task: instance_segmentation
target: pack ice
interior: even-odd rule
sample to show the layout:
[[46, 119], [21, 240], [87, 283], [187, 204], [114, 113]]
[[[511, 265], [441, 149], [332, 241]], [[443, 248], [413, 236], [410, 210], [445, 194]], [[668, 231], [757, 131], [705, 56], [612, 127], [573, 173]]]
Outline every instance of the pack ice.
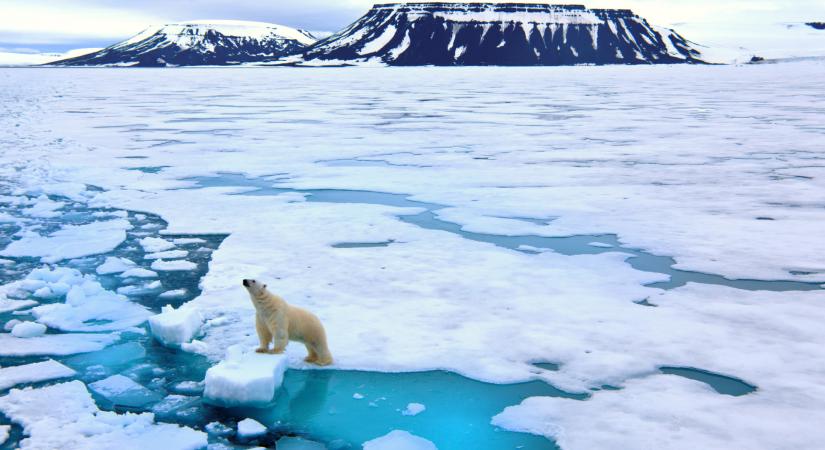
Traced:
[[207, 371], [205, 379], [204, 400], [210, 403], [227, 407], [236, 406], [264, 406], [271, 403], [277, 390], [281, 385], [287, 367], [288, 359], [286, 355], [260, 354], [252, 352], [245, 352], [240, 346], [233, 346], [228, 349], [225, 360], [212, 367]]

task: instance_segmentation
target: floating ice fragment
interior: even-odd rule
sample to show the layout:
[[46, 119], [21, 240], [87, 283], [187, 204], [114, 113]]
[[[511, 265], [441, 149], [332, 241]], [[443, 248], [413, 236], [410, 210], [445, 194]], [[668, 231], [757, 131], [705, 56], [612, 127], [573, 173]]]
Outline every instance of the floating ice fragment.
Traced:
[[211, 422], [205, 426], [205, 430], [211, 435], [219, 436], [223, 436], [231, 434], [233, 432], [232, 428], [223, 424], [219, 422]]
[[105, 253], [112, 251], [126, 239], [126, 230], [132, 228], [128, 220], [118, 219], [114, 220], [94, 222], [84, 225], [67, 225], [63, 228], [47, 236], [41, 236], [35, 233], [27, 233], [21, 239], [11, 242], [4, 250], [0, 251], [0, 256], [19, 257], [41, 257], [42, 262], [53, 263], [66, 259], [70, 259]]
[[406, 416], [413, 416], [417, 415], [426, 410], [426, 406], [420, 403], [409, 403], [404, 411], [401, 413]]
[[147, 269], [141, 268], [134, 268], [125, 271], [118, 276], [125, 278], [155, 278], [158, 274], [155, 272]]
[[176, 309], [170, 305], [163, 307], [161, 313], [149, 318], [149, 323], [152, 334], [158, 341], [168, 346], [178, 346], [191, 340], [198, 334], [203, 323], [203, 318], [201, 314], [197, 309], [190, 307], [183, 307]]
[[178, 383], [173, 386], [173, 390], [181, 394], [186, 394], [190, 395], [197, 394], [201, 394], [204, 387], [203, 382], [189, 381], [183, 381]]
[[45, 325], [29, 321], [25, 321], [17, 324], [12, 328], [11, 333], [14, 336], [18, 338], [31, 338], [38, 337], [44, 335], [47, 329]]
[[3, 313], [20, 309], [36, 305], [38, 302], [31, 300], [20, 300], [4, 299], [0, 299], [0, 313]]
[[156, 404], [152, 407], [152, 412], [154, 413], [162, 419], [167, 418], [171, 418], [192, 407], [199, 403], [201, 399], [197, 397], [173, 394], [166, 397], [160, 402]]
[[147, 237], [140, 240], [140, 243], [146, 253], [154, 253], [169, 250], [175, 247], [175, 244], [171, 242], [161, 238], [151, 237]]
[[153, 262], [151, 266], [152, 269], [158, 271], [188, 271], [197, 269], [197, 264], [189, 261], [183, 260], [173, 260], [169, 261], [160, 259]]
[[265, 406], [273, 400], [277, 389], [281, 386], [287, 366], [288, 358], [283, 354], [275, 354], [241, 353], [241, 349], [237, 346], [232, 346], [227, 351], [227, 358], [207, 371], [205, 379], [204, 399], [210, 403], [222, 406]]
[[56, 361], [50, 359], [43, 362], [0, 368], [0, 390], [4, 390], [22, 383], [33, 383], [60, 378], [73, 377], [77, 372]]
[[7, 425], [0, 425], [0, 445], [4, 444], [8, 439], [10, 434], [11, 426]]
[[5, 323], [3, 329], [6, 331], [11, 331], [15, 325], [16, 325], [23, 322], [17, 319], [12, 319]]
[[167, 251], [146, 254], [143, 259], [175, 259], [184, 258], [188, 255], [188, 251], [182, 250], [171, 250]]
[[388, 434], [378, 438], [368, 441], [363, 444], [363, 450], [437, 450], [437, 447], [430, 441], [401, 430], [394, 430]]
[[155, 403], [161, 400], [161, 396], [129, 378], [118, 374], [88, 385], [94, 392], [103, 397], [114, 405], [119, 406], [142, 408], [150, 404]]
[[173, 242], [177, 245], [199, 244], [205, 243], [207, 242], [203, 239], [197, 238], [177, 238], [179, 239], [174, 239]]
[[158, 295], [158, 298], [165, 299], [173, 299], [185, 297], [187, 294], [187, 289], [175, 289], [177, 290], [172, 290], [164, 292]]
[[78, 334], [55, 334], [25, 339], [21, 339], [8, 334], [0, 334], [0, 356], [22, 356], [45, 355], [68, 355], [95, 351], [100, 350], [111, 344], [118, 338], [114, 335], [96, 334]]
[[96, 268], [96, 272], [102, 275], [118, 273], [124, 272], [135, 267], [137, 265], [132, 261], [125, 258], [111, 257], [107, 257], [104, 263]]
[[238, 422], [237, 432], [239, 437], [243, 439], [248, 439], [256, 437], [263, 435], [267, 433], [267, 429], [264, 425], [257, 421], [250, 418], [248, 418]]
[[355, 399], [359, 400], [364, 398], [364, 395], [361, 394], [356, 392], [356, 393], [353, 394], [353, 399]]
[[613, 245], [601, 242], [596, 241], [588, 243], [589, 246], [601, 248], [611, 248], [614, 246]]
[[27, 438], [21, 442], [21, 449], [108, 449], [135, 450], [145, 449], [194, 450], [207, 447], [207, 434], [196, 430], [171, 424], [156, 424], [152, 413], [134, 414], [117, 414], [113, 412], [99, 410], [82, 381], [74, 381], [38, 389], [14, 389], [7, 395], [0, 398], [0, 411], [13, 421], [22, 425]]

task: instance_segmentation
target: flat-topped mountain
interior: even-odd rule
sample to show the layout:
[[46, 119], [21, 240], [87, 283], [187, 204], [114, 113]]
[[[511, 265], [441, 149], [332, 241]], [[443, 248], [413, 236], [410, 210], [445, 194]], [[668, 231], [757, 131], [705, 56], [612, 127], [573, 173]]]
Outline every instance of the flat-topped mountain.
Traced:
[[534, 65], [702, 63], [701, 54], [690, 42], [672, 30], [651, 25], [643, 18], [626, 9], [591, 9], [578, 5], [527, 4], [519, 3], [395, 3], [375, 5], [369, 12], [345, 29], [319, 42], [304, 52], [303, 61], [339, 63], [372, 61], [393, 65]]
[[300, 52], [317, 41], [309, 32], [280, 25], [257, 22], [212, 20], [176, 23], [150, 28], [127, 40], [93, 53], [52, 63], [56, 65], [83, 66], [150, 66], [154, 67], [188, 65], [226, 65], [270, 60]]

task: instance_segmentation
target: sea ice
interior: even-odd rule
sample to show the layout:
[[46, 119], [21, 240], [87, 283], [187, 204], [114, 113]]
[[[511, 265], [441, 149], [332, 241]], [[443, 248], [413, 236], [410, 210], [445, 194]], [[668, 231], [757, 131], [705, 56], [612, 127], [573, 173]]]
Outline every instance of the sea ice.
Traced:
[[14, 328], [13, 327], [22, 322], [21, 320], [16, 319], [12, 319], [5, 323], [3, 327], [4, 331], [10, 331]]
[[120, 273], [124, 272], [137, 266], [134, 262], [126, 258], [112, 257], [107, 257], [104, 263], [96, 268], [96, 272], [101, 275]]
[[12, 329], [11, 332], [12, 335], [18, 338], [32, 338], [41, 336], [45, 334], [47, 329], [45, 325], [38, 323], [28, 321], [24, 321], [15, 325]]
[[159, 259], [154, 261], [151, 265], [151, 269], [158, 271], [188, 271], [193, 270], [197, 268], [197, 264], [189, 261], [183, 260], [167, 260]]
[[50, 359], [43, 362], [0, 368], [0, 390], [5, 390], [18, 384], [25, 383], [33, 383], [60, 378], [73, 377], [77, 372], [53, 360]]
[[408, 416], [413, 416], [417, 415], [426, 410], [426, 406], [420, 403], [409, 403], [406, 407], [402, 412], [403, 415]]
[[151, 237], [147, 237], [140, 240], [140, 243], [146, 253], [155, 253], [163, 251], [169, 250], [175, 247], [175, 244], [171, 242], [161, 238]]
[[238, 437], [244, 439], [248, 439], [260, 436], [267, 433], [267, 429], [264, 425], [259, 422], [251, 418], [247, 418], [243, 420], [238, 422], [237, 431]]
[[122, 272], [119, 276], [123, 278], [155, 278], [158, 276], [157, 272], [142, 268], [133, 268]]
[[162, 308], [162, 312], [148, 319], [152, 334], [156, 339], [165, 345], [172, 346], [176, 346], [191, 341], [199, 332], [203, 323], [203, 318], [200, 312], [196, 308], [188, 307], [184, 307], [176, 309], [173, 306], [169, 305]]
[[17, 300], [4, 298], [0, 298], [0, 313], [3, 313], [16, 310], [22, 309], [31, 306], [36, 305], [38, 301], [28, 300]]
[[68, 355], [95, 351], [100, 350], [113, 343], [118, 339], [116, 335], [71, 333], [73, 334], [51, 334], [33, 338], [21, 339], [8, 334], [0, 334], [0, 356], [22, 356], [45, 355]]
[[145, 259], [175, 259], [184, 258], [188, 255], [188, 251], [182, 250], [169, 250], [165, 251], [153, 253], [149, 253], [144, 256]]
[[99, 410], [82, 382], [74, 381], [37, 389], [14, 389], [7, 395], [0, 398], [0, 411], [13, 421], [22, 425], [27, 437], [20, 442], [20, 449], [94, 449], [115, 448], [123, 450], [145, 450], [149, 448], [176, 450], [196, 450], [207, 446], [207, 434], [193, 429], [171, 424], [154, 424], [154, 415], [150, 413], [136, 414], [117, 414], [113, 412]]
[[363, 450], [437, 450], [437, 448], [431, 441], [402, 430], [395, 430], [385, 435], [363, 443]]
[[207, 402], [223, 406], [264, 406], [272, 402], [277, 389], [282, 385], [284, 373], [287, 368], [287, 355], [248, 353], [243, 353], [239, 347], [234, 346], [227, 349], [227, 356], [225, 360], [207, 370], [205, 379], [204, 398]]
[[25, 233], [22, 238], [12, 241], [4, 250], [0, 251], [0, 256], [19, 257], [40, 257], [43, 262], [54, 263], [66, 259], [70, 259], [99, 254], [112, 251], [126, 239], [126, 230], [132, 228], [128, 220], [118, 219], [114, 220], [94, 222], [84, 225], [66, 225], [61, 229], [47, 236], [41, 236], [33, 232]]
[[184, 297], [187, 295], [188, 291], [185, 289], [176, 289], [174, 290], [166, 291], [158, 295], [158, 298], [163, 299], [172, 299]]
[[108, 400], [114, 405], [140, 408], [159, 401], [163, 398], [160, 395], [127, 377], [118, 374], [96, 382], [89, 384], [90, 389]]
[[279, 450], [327, 450], [327, 447], [322, 443], [308, 440], [303, 438], [297, 437], [283, 436], [276, 443], [276, 448]]

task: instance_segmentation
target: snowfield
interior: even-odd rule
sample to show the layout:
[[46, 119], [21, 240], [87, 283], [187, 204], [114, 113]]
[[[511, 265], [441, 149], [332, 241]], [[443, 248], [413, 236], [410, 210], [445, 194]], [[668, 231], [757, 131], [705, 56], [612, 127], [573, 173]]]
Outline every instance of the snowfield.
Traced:
[[[822, 105], [825, 63], [808, 62], [754, 66], [503, 68], [325, 69], [298, 70], [278, 68], [149, 70], [0, 69], [0, 183], [0, 222], [16, 220], [20, 229], [0, 253], [4, 258], [35, 257], [45, 262], [102, 254], [121, 243], [130, 221], [114, 218], [44, 230], [3, 211], [40, 194], [60, 195], [100, 207], [156, 213], [169, 223], [166, 234], [229, 234], [213, 255], [198, 298], [150, 322], [159, 340], [181, 351], [197, 351], [219, 364], [230, 345], [249, 351], [256, 346], [253, 307], [240, 283], [244, 277], [262, 280], [291, 303], [315, 312], [325, 324], [336, 369], [406, 372], [442, 369], [496, 384], [540, 379], [566, 392], [592, 394], [585, 400], [534, 396], [489, 418], [495, 427], [547, 436], [565, 449], [619, 448], [818, 448], [825, 437], [825, 365], [821, 364], [825, 313], [825, 163], [825, 109]], [[105, 446], [122, 438], [149, 445], [158, 431], [189, 449], [206, 443], [202, 432], [154, 422], [150, 413], [123, 415], [98, 410], [81, 381], [36, 390], [14, 390], [0, 398], [0, 410], [33, 433], [29, 445], [72, 445], [81, 429], [94, 426], [94, 442]], [[121, 330], [146, 320], [146, 311], [136, 305], [129, 317], [87, 310], [89, 304], [111, 305], [123, 299], [91, 278], [54, 268], [36, 272], [70, 274], [78, 302], [37, 307], [12, 293], [57, 287], [23, 275], [0, 291], [0, 309], [34, 307], [48, 326], [72, 331]], [[674, 258], [677, 269], [741, 280], [786, 281], [800, 289], [762, 290], [695, 282], [669, 289], [650, 285], [668, 280], [665, 274], [632, 266], [627, 248]], [[197, 264], [176, 257], [197, 254], [197, 239], [183, 252], [176, 241], [147, 237], [139, 245], [159, 258], [145, 262], [161, 274], [135, 267], [135, 260], [108, 258], [98, 274], [178, 276]], [[0, 355], [57, 354], [52, 348], [67, 344], [69, 353], [111, 345], [115, 335], [63, 334], [20, 339], [1, 333]], [[694, 368], [735, 378], [757, 388], [744, 396], [723, 395], [701, 382], [660, 373], [662, 367]], [[534, 245], [494, 246], [494, 237], [582, 237], [582, 245], [567, 253]], [[432, 448], [438, 437], [398, 430], [369, 444]], [[306, 369], [304, 346], [292, 343], [285, 354], [290, 369]], [[55, 412], [35, 410], [51, 394], [79, 403]], [[55, 439], [39, 432], [52, 422], [66, 434]], [[229, 376], [220, 395], [237, 390], [239, 380]], [[51, 215], [58, 207], [45, 203], [31, 213]], [[421, 418], [440, 413], [428, 402]], [[536, 367], [543, 361], [558, 364], [557, 371]], [[111, 322], [88, 325], [85, 320], [103, 317]]]

